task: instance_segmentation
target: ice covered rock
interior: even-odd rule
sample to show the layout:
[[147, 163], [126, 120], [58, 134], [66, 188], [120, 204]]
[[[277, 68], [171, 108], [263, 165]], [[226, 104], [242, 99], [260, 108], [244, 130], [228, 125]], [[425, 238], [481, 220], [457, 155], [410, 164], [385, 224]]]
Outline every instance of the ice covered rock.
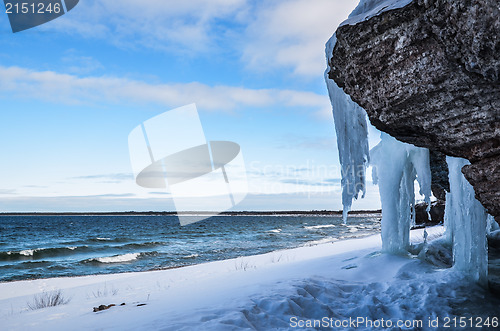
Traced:
[[[343, 172], [343, 191], [344, 213], [351, 207], [352, 199], [364, 190], [364, 170], [371, 157], [375, 172], [373, 177], [379, 186], [382, 205], [382, 231], [383, 251], [404, 255], [410, 247], [408, 235], [411, 224], [415, 221], [415, 180], [419, 182], [420, 192], [430, 206], [431, 175], [429, 150], [415, 146], [427, 147], [444, 154], [463, 157], [470, 160], [448, 157], [449, 183], [445, 178], [447, 169], [433, 169], [446, 193], [445, 222], [447, 229], [446, 241], [452, 244], [454, 267], [483, 285], [487, 282], [488, 259], [486, 242], [487, 220], [491, 219], [483, 205], [500, 221], [500, 98], [500, 42], [497, 37], [500, 33], [500, 9], [497, 2], [492, 0], [454, 1], [421, 0], [407, 1], [361, 0], [359, 5], [347, 21], [342, 24], [326, 46], [328, 67], [325, 76], [333, 108], [341, 161], [343, 169], [354, 169], [359, 166], [362, 172]], [[374, 125], [383, 132], [380, 144], [367, 154], [366, 119], [364, 109]], [[443, 195], [442, 189], [436, 195]]]
[[[327, 56], [329, 63], [328, 77], [333, 80], [358, 104], [366, 110], [371, 122], [380, 130], [388, 133], [399, 140], [457, 157], [467, 158], [471, 163], [464, 168], [465, 176], [474, 187], [477, 198], [496, 219], [500, 222], [500, 37], [500, 8], [497, 0], [413, 0], [401, 8], [387, 7], [385, 1], [362, 1], [356, 21], [352, 17], [336, 31], [336, 43]], [[388, 10], [382, 11], [376, 8], [382, 5]]]

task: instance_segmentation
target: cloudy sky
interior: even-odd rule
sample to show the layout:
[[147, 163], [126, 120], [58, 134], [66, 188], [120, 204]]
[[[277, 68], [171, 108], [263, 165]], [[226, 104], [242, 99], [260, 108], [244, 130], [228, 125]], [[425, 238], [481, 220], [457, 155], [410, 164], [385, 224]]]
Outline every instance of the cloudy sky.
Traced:
[[[0, 15], [0, 119], [1, 126], [0, 211], [83, 211], [172, 210], [172, 202], [167, 191], [143, 189], [135, 184], [130, 163], [127, 139], [132, 129], [148, 119], [176, 107], [196, 102], [207, 140], [232, 140], [240, 144], [247, 169], [250, 194], [237, 209], [250, 210], [341, 209], [339, 180], [340, 175], [334, 125], [323, 76], [325, 68], [324, 44], [357, 4], [357, 0], [281, 0], [261, 1], [239, 0], [191, 0], [187, 1], [153, 0], [84, 0], [66, 15], [39, 27], [13, 34], [6, 15]], [[367, 199], [354, 204], [354, 209], [379, 208], [377, 189], [369, 185]], [[377, 132], [371, 130], [371, 141], [377, 141]]]

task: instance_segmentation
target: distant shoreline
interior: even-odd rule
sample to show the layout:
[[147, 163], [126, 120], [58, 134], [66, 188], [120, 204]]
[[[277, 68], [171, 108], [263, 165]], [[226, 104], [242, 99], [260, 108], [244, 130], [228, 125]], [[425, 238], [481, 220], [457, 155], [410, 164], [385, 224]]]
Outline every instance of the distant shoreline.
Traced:
[[[0, 216], [172, 216], [183, 215], [187, 216], [192, 215], [210, 215], [214, 212], [203, 211], [183, 212], [179, 213], [171, 211], [165, 211], [159, 212], [151, 211], [145, 212], [128, 211], [124, 212], [4, 212], [0, 213]], [[311, 211], [245, 211], [223, 212], [213, 216], [276, 216], [299, 215], [310, 215], [333, 216], [337, 216], [342, 215], [342, 211], [313, 210]], [[348, 212], [350, 215], [381, 214], [381, 210], [361, 210]]]

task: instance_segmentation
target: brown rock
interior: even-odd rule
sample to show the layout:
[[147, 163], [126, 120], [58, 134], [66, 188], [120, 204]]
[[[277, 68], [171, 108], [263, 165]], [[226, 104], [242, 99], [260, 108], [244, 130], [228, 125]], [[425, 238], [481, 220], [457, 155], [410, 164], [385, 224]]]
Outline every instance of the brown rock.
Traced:
[[442, 201], [436, 201], [431, 203], [430, 213], [430, 220], [427, 211], [427, 203], [422, 203], [415, 205], [415, 220], [417, 225], [423, 225], [421, 224], [431, 225], [435, 225], [444, 222], [445, 203]]
[[95, 307], [93, 308], [93, 312], [97, 312], [101, 311], [106, 310], [114, 306], [116, 306], [115, 304], [112, 304], [108, 305], [100, 305], [99, 307]]

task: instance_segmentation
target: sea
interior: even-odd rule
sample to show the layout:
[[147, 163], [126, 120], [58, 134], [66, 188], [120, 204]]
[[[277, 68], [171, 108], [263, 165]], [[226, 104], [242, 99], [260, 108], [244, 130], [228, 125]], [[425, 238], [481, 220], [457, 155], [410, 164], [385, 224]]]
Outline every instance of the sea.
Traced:
[[94, 215], [10, 216], [0, 215], [0, 282], [33, 279], [144, 271], [173, 268], [202, 263], [265, 253], [273, 251], [367, 236], [380, 232], [380, 214], [363, 214], [350, 217], [346, 225], [340, 216], [322, 215], [299, 215], [258, 215], [216, 216], [197, 223], [181, 227], [176, 216], [133, 215], [117, 216]]

